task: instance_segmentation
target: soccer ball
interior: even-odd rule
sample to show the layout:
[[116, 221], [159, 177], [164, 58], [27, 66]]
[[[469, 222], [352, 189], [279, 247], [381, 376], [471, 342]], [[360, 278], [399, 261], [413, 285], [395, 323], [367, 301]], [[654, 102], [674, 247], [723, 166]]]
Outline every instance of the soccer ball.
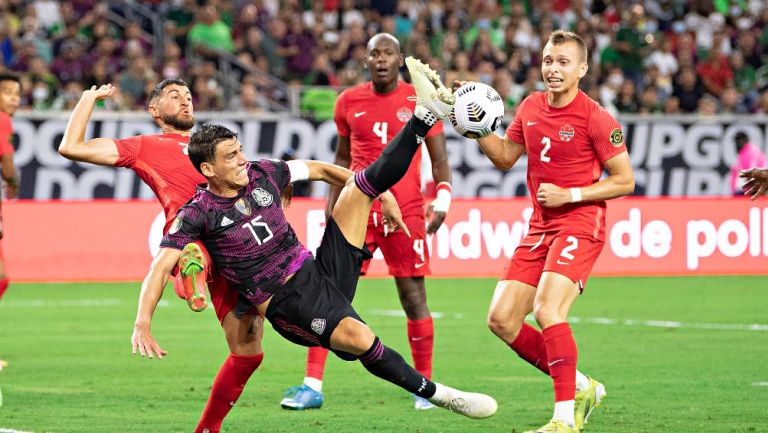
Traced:
[[496, 130], [501, 123], [504, 115], [504, 104], [501, 97], [496, 90], [485, 84], [477, 82], [469, 82], [455, 91], [456, 101], [453, 109], [449, 114], [449, 118], [455, 129], [462, 136], [473, 139], [486, 137]]

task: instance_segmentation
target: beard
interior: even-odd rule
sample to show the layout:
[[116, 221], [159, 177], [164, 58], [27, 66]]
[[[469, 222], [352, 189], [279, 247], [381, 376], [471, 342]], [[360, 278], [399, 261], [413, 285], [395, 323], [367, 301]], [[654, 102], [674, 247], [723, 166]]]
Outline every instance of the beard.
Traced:
[[189, 131], [194, 127], [195, 121], [194, 117], [192, 116], [187, 120], [182, 119], [179, 115], [166, 114], [161, 116], [161, 120], [166, 124], [178, 130], [185, 131]]

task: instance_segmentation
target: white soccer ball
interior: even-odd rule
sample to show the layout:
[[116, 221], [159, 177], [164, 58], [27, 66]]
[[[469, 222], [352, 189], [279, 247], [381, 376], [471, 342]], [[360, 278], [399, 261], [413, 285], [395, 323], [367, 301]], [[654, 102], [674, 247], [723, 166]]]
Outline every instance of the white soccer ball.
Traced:
[[501, 97], [496, 90], [485, 84], [477, 82], [469, 82], [455, 91], [456, 101], [453, 109], [449, 114], [450, 120], [457, 132], [464, 137], [475, 139], [488, 136], [498, 128], [504, 116], [504, 104]]

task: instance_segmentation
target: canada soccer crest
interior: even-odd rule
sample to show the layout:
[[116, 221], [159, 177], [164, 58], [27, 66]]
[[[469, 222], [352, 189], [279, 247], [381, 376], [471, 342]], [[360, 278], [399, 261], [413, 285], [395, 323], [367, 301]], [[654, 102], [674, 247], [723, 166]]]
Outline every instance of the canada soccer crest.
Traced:
[[412, 110], [407, 107], [401, 107], [396, 113], [398, 120], [404, 123], [409, 121], [413, 114]]
[[262, 188], [256, 188], [251, 194], [253, 198], [260, 206], [265, 207], [271, 205], [273, 202], [273, 196]]
[[559, 136], [560, 140], [566, 142], [570, 142], [573, 138], [575, 134], [575, 130], [574, 129], [570, 124], [567, 124], [563, 126], [559, 132]]

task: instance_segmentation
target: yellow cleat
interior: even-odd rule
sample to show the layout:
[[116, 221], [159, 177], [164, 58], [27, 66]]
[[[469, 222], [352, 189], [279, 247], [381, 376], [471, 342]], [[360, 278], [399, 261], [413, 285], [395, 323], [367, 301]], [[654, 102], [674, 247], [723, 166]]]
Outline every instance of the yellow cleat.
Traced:
[[430, 124], [435, 123], [427, 121], [424, 117], [431, 113], [438, 119], [444, 118], [451, 112], [456, 99], [451, 90], [442, 83], [438, 74], [427, 65], [415, 58], [409, 56], [405, 60], [416, 94], [416, 104], [417, 108], [421, 107], [423, 108], [414, 113], [420, 119]]
[[559, 420], [552, 419], [550, 422], [538, 429], [525, 432], [526, 433], [578, 433], [579, 429], [575, 427], [572, 427]]
[[604, 385], [590, 377], [589, 376], [590, 387], [576, 393], [575, 400], [575, 407], [574, 418], [576, 426], [579, 431], [584, 429], [584, 426], [587, 422], [588, 418], [594, 409], [599, 406], [603, 398], [607, 395]]

